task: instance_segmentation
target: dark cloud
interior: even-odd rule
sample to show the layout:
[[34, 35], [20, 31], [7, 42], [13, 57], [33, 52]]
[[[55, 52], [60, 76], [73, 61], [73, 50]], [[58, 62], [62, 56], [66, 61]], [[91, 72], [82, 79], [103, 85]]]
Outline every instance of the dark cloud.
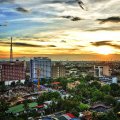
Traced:
[[8, 3], [6, 2], [11, 3], [12, 3], [16, 0], [0, 0], [0, 3]]
[[107, 45], [111, 45], [111, 42], [110, 44], [111, 41], [98, 41], [96, 42], [91, 42], [92, 45], [97, 46]]
[[102, 19], [97, 19], [98, 22], [99, 20], [101, 24], [109, 22], [116, 23], [120, 22], [120, 17], [108, 17], [110, 18]]
[[9, 25], [7, 24], [9, 23], [5, 22], [1, 24], [0, 23], [0, 27], [5, 26]]
[[60, 16], [63, 18], [70, 19], [72, 21], [78, 21], [83, 20], [79, 17], [69, 16]]
[[21, 43], [17, 42], [12, 44], [15, 46], [20, 47], [57, 47], [54, 45], [37, 45], [25, 43]]
[[65, 51], [69, 53], [70, 52], [78, 51], [80, 49], [76, 48], [57, 48], [53, 50], [63, 51], [64, 52]]
[[5, 24], [0, 24], [0, 28], [2, 26], [8, 26]]
[[115, 44], [111, 43], [113, 41], [108, 41], [110, 40], [106, 41], [101, 41], [95, 42], [91, 42], [91, 45], [98, 47], [99, 46], [104, 46], [104, 45], [113, 47], [117, 49], [120, 49], [120, 45], [119, 44]]
[[[18, 42], [14, 42], [13, 45], [13, 46], [20, 47], [44, 47], [42, 48], [47, 47], [57, 47], [54, 45], [37, 45], [25, 43]], [[7, 42], [0, 41], [0, 44], [4, 46], [9, 46], [10, 44], [11, 43]]]
[[75, 0], [79, 3], [77, 4], [81, 7], [79, 8], [82, 8], [84, 11], [85, 9], [84, 3], [80, 0]]
[[48, 45], [45, 47], [57, 47], [54, 45]]
[[36, 45], [25, 43], [15, 42], [17, 43], [13, 43], [14, 46], [21, 47], [42, 47], [40, 45]]
[[76, 45], [76, 47], [82, 48], [80, 47], [86, 47], [82, 45]]
[[19, 7], [15, 9], [19, 12], [26, 13], [27, 13], [30, 11], [22, 7]]
[[51, 3], [49, 4], [54, 3], [52, 4], [61, 3], [72, 4], [76, 3], [76, 0], [45, 0], [42, 2], [47, 4]]
[[70, 20], [75, 21], [77, 21], [82, 20], [82, 19], [78, 17], [74, 17]]
[[66, 41], [65, 40], [61, 40], [61, 42], [66, 43]]

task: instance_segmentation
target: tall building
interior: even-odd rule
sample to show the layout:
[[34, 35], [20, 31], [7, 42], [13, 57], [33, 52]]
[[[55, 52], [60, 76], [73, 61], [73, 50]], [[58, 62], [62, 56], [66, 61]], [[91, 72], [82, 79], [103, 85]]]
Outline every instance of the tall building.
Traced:
[[111, 76], [111, 74], [110, 67], [108, 66], [94, 66], [94, 77], [98, 77]]
[[25, 66], [24, 62], [16, 61], [14, 62], [8, 62], [0, 63], [0, 72], [1, 76], [0, 81], [4, 81], [6, 85], [7, 84], [10, 84], [12, 81], [25, 80]]
[[30, 60], [30, 76], [32, 81], [39, 79], [38, 78], [37, 71], [39, 68], [40, 72], [40, 79], [45, 78], [49, 79], [50, 77], [51, 79], [51, 59], [50, 59], [46, 57], [36, 57]]
[[66, 73], [65, 66], [60, 63], [54, 63], [52, 66], [52, 78], [54, 78], [65, 77]]

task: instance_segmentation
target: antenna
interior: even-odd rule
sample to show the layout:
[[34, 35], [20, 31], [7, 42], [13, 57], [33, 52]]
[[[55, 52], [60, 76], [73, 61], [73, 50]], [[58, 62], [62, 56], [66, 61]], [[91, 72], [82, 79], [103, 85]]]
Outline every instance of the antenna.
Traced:
[[12, 38], [11, 36], [11, 40], [10, 49], [10, 62], [13, 62], [13, 56], [12, 43]]

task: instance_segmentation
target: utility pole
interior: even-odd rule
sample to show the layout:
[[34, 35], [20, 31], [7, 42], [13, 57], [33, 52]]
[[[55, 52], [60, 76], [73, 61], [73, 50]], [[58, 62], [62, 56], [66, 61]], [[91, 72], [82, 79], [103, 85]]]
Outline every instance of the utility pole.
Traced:
[[12, 38], [11, 36], [11, 40], [10, 49], [10, 62], [13, 62], [13, 56], [12, 43]]

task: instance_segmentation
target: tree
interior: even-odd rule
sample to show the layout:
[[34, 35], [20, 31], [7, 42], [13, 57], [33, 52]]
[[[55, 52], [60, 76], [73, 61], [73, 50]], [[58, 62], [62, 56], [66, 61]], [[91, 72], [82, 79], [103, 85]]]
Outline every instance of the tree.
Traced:
[[80, 111], [82, 112], [89, 109], [91, 107], [89, 105], [81, 103], [79, 107]]
[[120, 112], [120, 103], [117, 103], [114, 109], [115, 114], [116, 113]]
[[3, 120], [5, 117], [6, 119], [6, 111], [8, 110], [8, 106], [9, 107], [7, 102], [3, 99], [1, 99], [0, 102], [0, 119]]
[[107, 95], [105, 96], [104, 97], [104, 102], [108, 105], [115, 105], [116, 103], [116, 101], [113, 96]]
[[111, 95], [115, 97], [116, 97], [120, 96], [120, 88], [118, 84], [113, 83], [113, 84], [110, 85], [111, 89]]
[[92, 100], [93, 102], [98, 101], [102, 101], [104, 98], [104, 93], [100, 92], [102, 91], [97, 90], [93, 92], [92, 95]]
[[4, 93], [6, 90], [7, 89], [4, 82], [0, 82], [0, 92]]
[[105, 86], [102, 86], [100, 90], [106, 94], [110, 94], [109, 93], [111, 89], [112, 88], [108, 85], [103, 85]]
[[107, 116], [108, 120], [117, 120], [117, 116], [116, 115], [113, 111], [109, 111], [107, 114]]
[[24, 107], [24, 110], [27, 111], [28, 111], [29, 107], [28, 101], [26, 99], [23, 103]]
[[110, 86], [112, 91], [116, 91], [120, 89], [119, 85], [115, 83], [112, 83]]
[[12, 82], [11, 83], [11, 87], [15, 87], [15, 81], [14, 81]]
[[94, 76], [90, 75], [86, 75], [88, 76], [85, 76], [85, 80], [88, 81], [94, 80], [95, 79]]
[[91, 87], [96, 87], [94, 88], [100, 89], [101, 88], [101, 84], [99, 82], [95, 81], [91, 83]]

